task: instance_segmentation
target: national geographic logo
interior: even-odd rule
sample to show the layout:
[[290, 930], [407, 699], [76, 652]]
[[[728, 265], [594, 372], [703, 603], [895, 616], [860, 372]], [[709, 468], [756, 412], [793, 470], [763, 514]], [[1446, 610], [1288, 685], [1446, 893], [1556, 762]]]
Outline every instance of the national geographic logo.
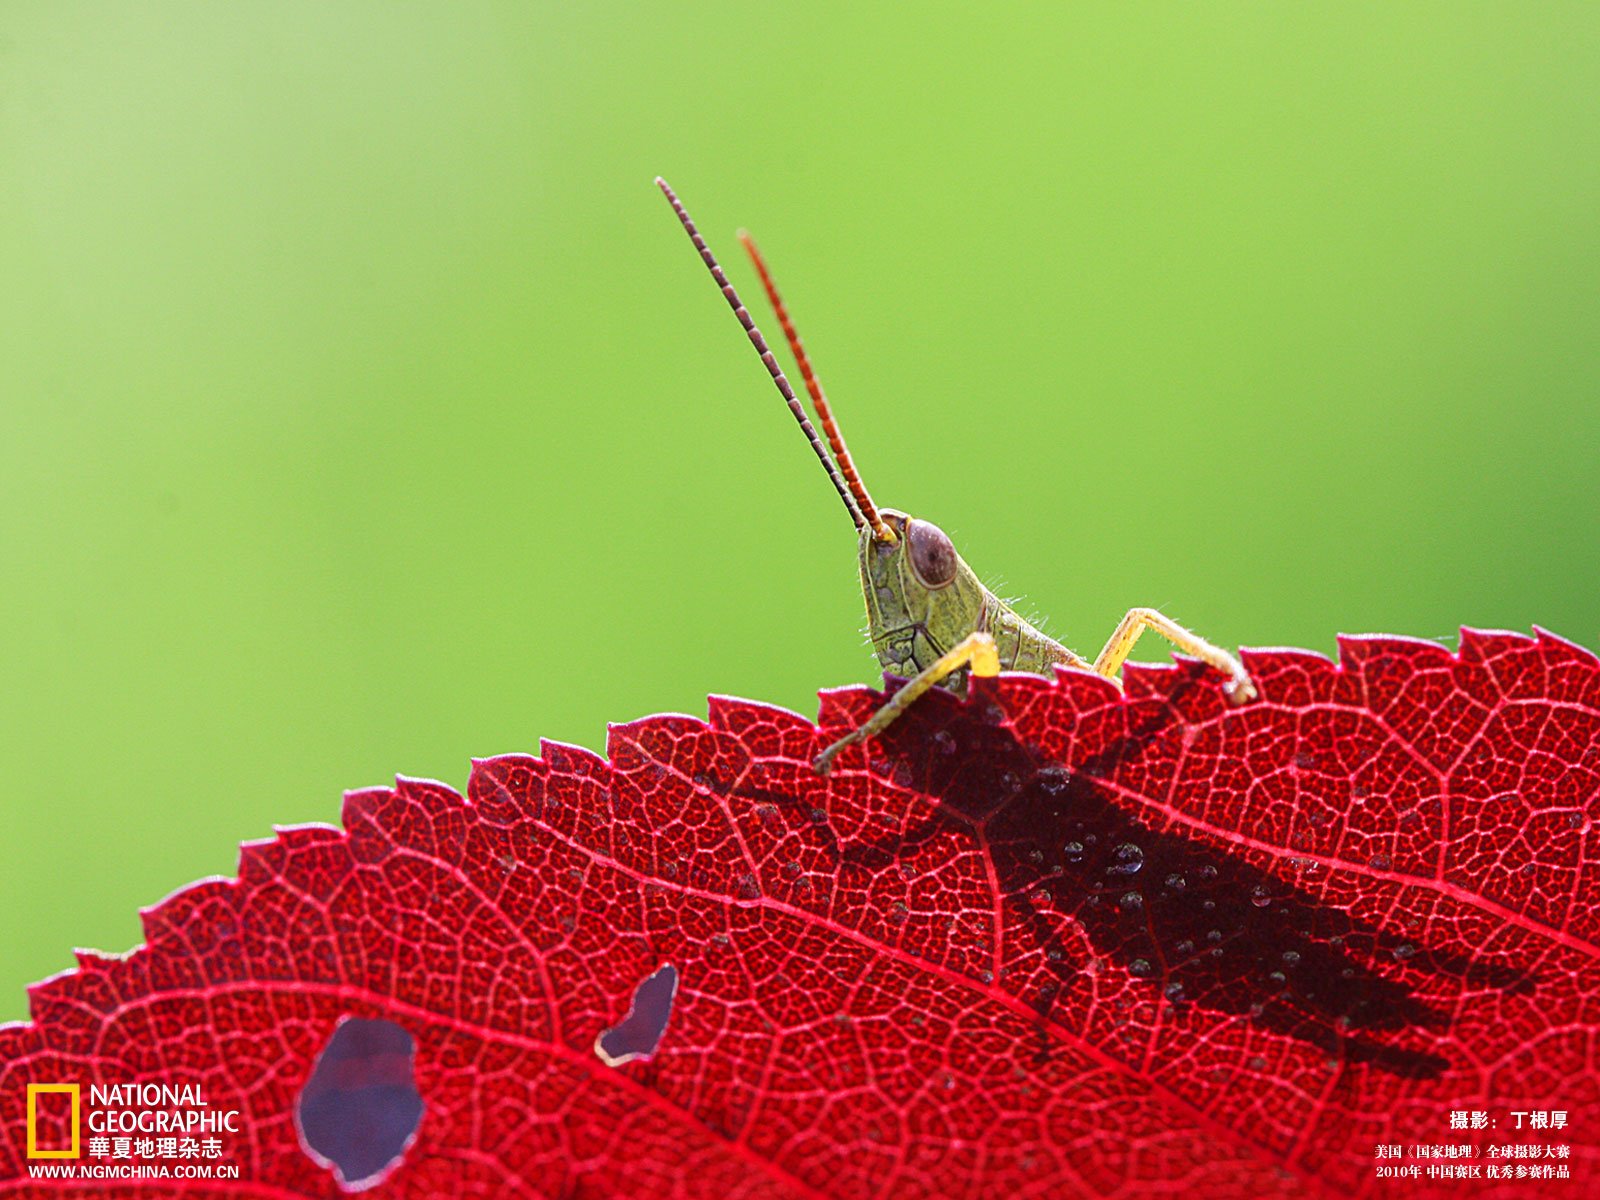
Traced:
[[225, 1136], [241, 1132], [241, 1111], [211, 1107], [200, 1084], [132, 1083], [123, 1084], [31, 1083], [26, 1086], [26, 1146], [29, 1159], [101, 1159], [139, 1161], [220, 1159], [226, 1155]]
[[[80, 1099], [80, 1085], [76, 1083], [35, 1084], [29, 1083], [26, 1090], [26, 1152], [29, 1159], [57, 1159], [78, 1158], [80, 1154], [81, 1104]], [[65, 1096], [70, 1109], [70, 1144], [64, 1147], [40, 1147], [38, 1143], [38, 1129], [41, 1097]], [[59, 1112], [60, 1100], [52, 1104], [46, 1100], [47, 1110], [55, 1109]]]

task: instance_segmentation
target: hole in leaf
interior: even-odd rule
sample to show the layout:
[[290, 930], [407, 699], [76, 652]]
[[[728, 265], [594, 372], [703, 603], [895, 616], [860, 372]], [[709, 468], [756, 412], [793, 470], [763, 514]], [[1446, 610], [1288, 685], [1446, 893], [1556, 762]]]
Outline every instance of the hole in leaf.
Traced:
[[315, 1163], [333, 1172], [341, 1188], [352, 1192], [376, 1185], [398, 1164], [415, 1137], [425, 1108], [413, 1077], [414, 1042], [408, 1031], [389, 1020], [346, 1017], [336, 1026], [298, 1098], [295, 1117], [302, 1148]]
[[677, 969], [668, 962], [641, 981], [636, 988], [628, 1013], [621, 1022], [597, 1035], [594, 1052], [608, 1065], [615, 1067], [636, 1060], [647, 1060], [655, 1054], [670, 1017], [678, 982]]

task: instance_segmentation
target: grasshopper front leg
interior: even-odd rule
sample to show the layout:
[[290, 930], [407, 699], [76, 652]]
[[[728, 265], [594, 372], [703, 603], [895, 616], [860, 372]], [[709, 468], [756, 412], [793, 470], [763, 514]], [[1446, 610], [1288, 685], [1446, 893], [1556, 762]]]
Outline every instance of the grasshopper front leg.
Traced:
[[999, 674], [1000, 663], [995, 640], [988, 632], [979, 631], [971, 634], [907, 682], [865, 723], [829, 746], [814, 761], [814, 770], [823, 777], [830, 773], [833, 761], [843, 749], [881, 733], [922, 696], [957, 671], [969, 667], [974, 676], [994, 676]]

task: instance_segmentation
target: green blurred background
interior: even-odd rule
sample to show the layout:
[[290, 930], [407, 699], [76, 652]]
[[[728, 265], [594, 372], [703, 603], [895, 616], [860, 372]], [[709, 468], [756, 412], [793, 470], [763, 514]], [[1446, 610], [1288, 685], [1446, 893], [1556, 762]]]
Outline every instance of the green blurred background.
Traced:
[[136, 910], [196, 877], [233, 872], [237, 845], [283, 823], [338, 820], [340, 790], [414, 773], [463, 785], [470, 756], [534, 748], [540, 736], [601, 748], [606, 724], [666, 709], [701, 714], [712, 690], [763, 698], [812, 714], [816, 688], [876, 677], [863, 642], [849, 522], [650, 179], [666, 174], [761, 313], [732, 233], [745, 224], [762, 238], [877, 498], [943, 523], [973, 566], [1090, 653], [1130, 604], [1156, 604], [1221, 643], [1332, 648], [1339, 630], [1451, 638], [1458, 624], [1552, 630], [1595, 645], [1600, 428], [1600, 10], [1591, 5], [1042, 5], [1032, 9], [791, 4], [65, 4], [55, 0], [0, 9], [0, 662], [5, 834], [0, 840], [0, 1019], [25, 1014], [25, 983], [68, 966], [74, 944], [121, 950], [140, 940]]

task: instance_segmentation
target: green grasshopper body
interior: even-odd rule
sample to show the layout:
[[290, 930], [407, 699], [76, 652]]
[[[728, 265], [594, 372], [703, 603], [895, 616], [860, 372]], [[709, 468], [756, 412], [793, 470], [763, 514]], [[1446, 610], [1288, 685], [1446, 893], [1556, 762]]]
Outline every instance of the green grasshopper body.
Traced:
[[759, 330], [672, 189], [660, 177], [657, 181], [808, 439], [857, 526], [860, 576], [866, 603], [870, 640], [884, 670], [910, 678], [867, 722], [823, 751], [814, 766], [826, 775], [841, 751], [881, 732], [934, 685], [964, 692], [967, 674], [994, 675], [1003, 669], [1047, 675], [1057, 665], [1089, 670], [1114, 681], [1139, 634], [1150, 628], [1228, 676], [1228, 696], [1241, 704], [1255, 696], [1255, 689], [1238, 660], [1150, 608], [1131, 609], [1092, 663], [1040, 631], [987, 589], [937, 526], [897, 510], [876, 508], [856, 471], [831, 410], [761, 254], [747, 235], [740, 234], [784, 331], [829, 443], [826, 448]]
[[[992, 637], [1001, 669], [1047, 674], [1054, 665], [1089, 666], [1083, 659], [1033, 626], [984, 586], [939, 527], [892, 509], [883, 509], [884, 522], [898, 535], [894, 542], [879, 541], [868, 528], [860, 531], [858, 557], [871, 643], [884, 670], [909, 677], [927, 669], [970, 634], [981, 631]], [[958, 673], [945, 683], [959, 687], [963, 677]]]

